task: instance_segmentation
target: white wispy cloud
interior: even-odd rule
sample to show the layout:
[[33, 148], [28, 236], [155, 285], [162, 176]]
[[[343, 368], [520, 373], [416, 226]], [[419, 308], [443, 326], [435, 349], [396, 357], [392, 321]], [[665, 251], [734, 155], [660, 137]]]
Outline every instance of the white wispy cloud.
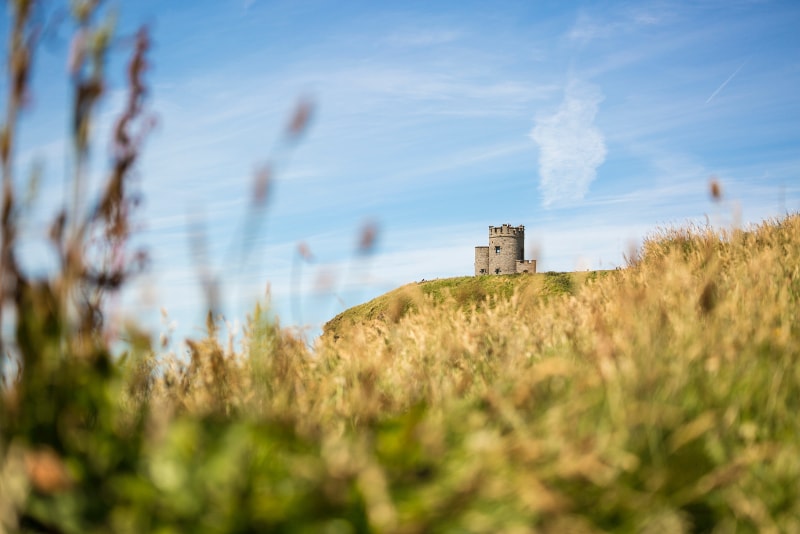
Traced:
[[642, 28], [646, 28], [662, 24], [671, 18], [668, 12], [649, 6], [631, 10], [628, 6], [623, 10], [598, 13], [592, 13], [584, 11], [580, 11], [572, 27], [567, 33], [567, 37], [570, 41], [580, 44], [587, 44], [593, 41], [610, 38], [631, 33]]
[[603, 99], [601, 92], [594, 86], [572, 81], [566, 88], [563, 101], [555, 113], [537, 118], [535, 126], [529, 135], [539, 147], [539, 158], [540, 190], [543, 196], [543, 205], [548, 206], [564, 201], [581, 200], [586, 194], [590, 184], [596, 177], [596, 170], [605, 161], [606, 149], [603, 133], [593, 124], [599, 104]]

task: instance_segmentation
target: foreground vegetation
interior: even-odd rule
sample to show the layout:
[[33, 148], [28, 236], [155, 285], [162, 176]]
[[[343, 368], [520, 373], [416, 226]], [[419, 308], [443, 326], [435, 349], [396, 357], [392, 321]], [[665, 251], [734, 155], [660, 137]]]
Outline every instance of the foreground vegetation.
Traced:
[[[160, 354], [134, 325], [124, 330], [125, 353], [112, 352], [118, 340], [105, 316], [107, 296], [124, 284], [143, 256], [127, 249], [131, 214], [136, 203], [128, 178], [148, 128], [143, 77], [149, 40], [144, 30], [131, 39], [126, 102], [114, 130], [112, 165], [91, 210], [84, 209], [90, 126], [102, 91], [111, 26], [96, 22], [98, 2], [74, 1], [75, 37], [68, 67], [73, 88], [73, 134], [76, 159], [73, 202], [55, 216], [48, 236], [60, 268], [47, 277], [33, 278], [20, 267], [17, 250], [27, 208], [14, 165], [16, 123], [26, 101], [36, 31], [32, 0], [12, 0], [6, 116], [0, 135], [3, 192], [0, 235], [0, 532], [604, 532], [800, 532], [800, 331], [800, 216], [794, 215], [747, 230], [667, 229], [649, 238], [627, 268], [602, 275], [547, 274], [528, 278], [490, 277], [418, 286], [336, 321], [313, 349], [256, 309], [240, 349], [221, 345], [213, 316], [209, 317], [207, 338], [191, 342], [189, 359]], [[301, 107], [286, 131], [289, 142], [301, 132], [309, 110]], [[254, 207], [263, 205], [269, 172], [256, 175]], [[213, 275], [203, 282], [213, 305]]]
[[313, 351], [256, 311], [242, 352], [221, 348], [213, 329], [208, 338], [193, 344], [190, 363], [156, 358], [144, 343], [101, 370], [81, 360], [54, 357], [33, 374], [26, 372], [5, 394], [1, 503], [3, 525], [54, 525], [63, 531], [241, 531], [274, 529], [342, 532], [513, 531], [797, 531], [800, 527], [800, 420], [800, 348], [797, 311], [800, 294], [800, 217], [795, 215], [748, 231], [716, 232], [700, 227], [665, 231], [645, 241], [641, 256], [627, 268], [549, 298], [534, 298], [519, 292], [476, 311], [449, 296], [451, 305], [421, 299], [415, 311], [393, 321], [341, 330], [338, 339], [325, 338]]

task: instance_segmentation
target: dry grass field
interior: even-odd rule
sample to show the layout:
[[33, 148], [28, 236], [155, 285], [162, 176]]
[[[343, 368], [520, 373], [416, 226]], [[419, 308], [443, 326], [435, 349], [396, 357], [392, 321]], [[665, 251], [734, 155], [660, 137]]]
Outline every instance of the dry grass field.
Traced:
[[410, 311], [340, 328], [336, 336], [325, 335], [313, 350], [255, 310], [243, 351], [222, 347], [212, 321], [208, 338], [193, 343], [190, 363], [156, 355], [144, 341], [102, 369], [83, 361], [57, 357], [5, 391], [1, 515], [6, 531], [17, 525], [50, 525], [69, 532], [131, 531], [530, 532], [733, 532], [788, 532], [800, 530], [800, 421], [798, 302], [800, 295], [800, 217], [794, 215], [750, 229], [721, 232], [692, 227], [657, 232], [628, 267], [566, 286], [566, 291], [547, 291], [548, 275], [509, 277], [523, 282], [508, 297], [501, 292], [470, 301], [449, 281], [456, 290], [395, 295]]

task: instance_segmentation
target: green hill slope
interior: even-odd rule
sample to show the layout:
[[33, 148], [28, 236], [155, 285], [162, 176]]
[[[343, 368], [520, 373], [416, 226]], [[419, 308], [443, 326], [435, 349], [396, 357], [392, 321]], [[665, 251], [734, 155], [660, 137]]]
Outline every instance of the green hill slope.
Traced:
[[334, 317], [323, 328], [323, 337], [339, 337], [346, 328], [373, 323], [393, 323], [409, 313], [414, 313], [422, 302], [465, 308], [491, 306], [500, 299], [507, 300], [516, 292], [527, 296], [545, 298], [550, 296], [576, 292], [579, 287], [612, 271], [587, 271], [571, 273], [552, 272], [518, 275], [490, 275], [457, 277], [410, 283], [388, 292], [367, 302], [348, 309]]

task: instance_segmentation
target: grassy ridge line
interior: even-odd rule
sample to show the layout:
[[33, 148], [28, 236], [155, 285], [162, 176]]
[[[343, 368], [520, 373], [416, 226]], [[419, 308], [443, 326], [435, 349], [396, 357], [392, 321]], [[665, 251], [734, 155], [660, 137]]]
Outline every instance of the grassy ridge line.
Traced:
[[427, 301], [436, 305], [445, 304], [462, 308], [490, 306], [498, 299], [509, 299], [517, 291], [533, 298], [572, 293], [588, 282], [604, 275], [611, 271], [587, 271], [570, 273], [550, 272], [533, 274], [469, 276], [438, 279], [407, 284], [377, 297], [367, 302], [350, 308], [339, 314], [324, 325], [323, 336], [338, 338], [345, 329], [376, 322], [385, 323], [394, 323], [410, 312], [418, 311], [421, 304]]

